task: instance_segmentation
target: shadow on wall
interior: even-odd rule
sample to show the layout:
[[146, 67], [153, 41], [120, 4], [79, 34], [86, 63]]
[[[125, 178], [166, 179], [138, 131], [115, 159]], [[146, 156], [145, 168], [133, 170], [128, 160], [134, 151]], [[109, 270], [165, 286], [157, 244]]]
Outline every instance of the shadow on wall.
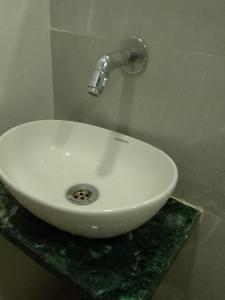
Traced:
[[49, 299], [62, 300], [68, 300], [72, 299], [72, 291], [60, 281], [52, 275], [40, 267], [32, 260], [15, 247], [10, 243], [0, 236], [0, 264], [1, 268], [0, 273], [0, 300], [16, 300], [20, 299], [27, 300], [38, 300], [40, 299], [45, 300]]
[[[118, 116], [116, 117], [116, 121], [112, 130], [119, 133], [117, 135], [119, 138], [120, 136], [119, 132], [123, 132], [124, 134], [129, 135], [130, 113], [134, 99], [135, 82], [134, 77], [125, 75], [127, 76], [123, 76], [122, 92], [120, 97], [119, 104], [120, 106], [118, 110]], [[104, 176], [110, 174], [112, 171], [117, 158], [118, 153], [121, 147], [121, 143], [115, 143], [114, 138], [116, 133], [112, 132], [111, 136], [109, 138], [109, 142], [106, 149], [100, 167], [99, 165], [98, 176]]]

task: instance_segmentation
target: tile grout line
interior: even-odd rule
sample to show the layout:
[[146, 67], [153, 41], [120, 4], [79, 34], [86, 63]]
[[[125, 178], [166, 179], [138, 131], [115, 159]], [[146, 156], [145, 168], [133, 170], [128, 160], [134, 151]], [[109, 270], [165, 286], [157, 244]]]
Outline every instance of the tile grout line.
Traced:
[[216, 57], [220, 57], [225, 58], [225, 53], [224, 55], [220, 54], [216, 54], [204, 52], [196, 51], [192, 50], [188, 50], [175, 48], [171, 48], [159, 46], [155, 45], [157, 46], [152, 46], [153, 49], [155, 49], [171, 51], [183, 53], [196, 54], [203, 56]]
[[[175, 48], [171, 48], [154, 45], [151, 45], [152, 50], [153, 49], [155, 49], [178, 52], [183, 53], [195, 54], [203, 56], [213, 57], [217, 57], [224, 58], [225, 60], [225, 53], [224, 55], [220, 54], [215, 54], [211, 53], [203, 52], [198, 51], [181, 49]], [[50, 31], [59, 32], [70, 34], [73, 34], [79, 36], [92, 39], [93, 38], [99, 39], [103, 39], [104, 37], [92, 35], [90, 36], [86, 34], [83, 34], [75, 32], [71, 30], [63, 29], [56, 27], [51, 27]]]

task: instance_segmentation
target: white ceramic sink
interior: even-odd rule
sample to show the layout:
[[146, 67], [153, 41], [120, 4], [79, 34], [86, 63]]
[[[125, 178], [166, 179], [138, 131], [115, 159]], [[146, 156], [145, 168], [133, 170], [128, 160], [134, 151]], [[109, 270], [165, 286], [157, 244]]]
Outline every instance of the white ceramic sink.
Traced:
[[[61, 229], [77, 235], [95, 238], [105, 238], [120, 235], [138, 227], [147, 221], [165, 204], [175, 187], [178, 175], [176, 166], [170, 157], [158, 149], [148, 144], [127, 136], [101, 128], [85, 124], [67, 121], [48, 120], [27, 123], [16, 127], [3, 134], [0, 138], [0, 178], [20, 203], [35, 215], [47, 222]], [[69, 199], [67, 193], [70, 188], [80, 184], [88, 184], [71, 191]], [[82, 204], [74, 202], [79, 200]]]

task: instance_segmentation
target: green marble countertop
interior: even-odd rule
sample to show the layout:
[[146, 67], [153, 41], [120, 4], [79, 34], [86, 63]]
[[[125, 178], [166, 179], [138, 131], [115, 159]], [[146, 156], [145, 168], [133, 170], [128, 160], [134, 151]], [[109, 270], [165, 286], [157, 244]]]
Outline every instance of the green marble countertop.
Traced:
[[50, 271], [71, 283], [78, 290], [84, 293], [84, 299], [107, 300], [149, 300], [160, 281], [176, 257], [191, 232], [192, 228], [199, 218], [200, 212], [173, 199], [169, 199], [166, 205], [147, 223], [131, 233], [119, 237], [102, 240], [95, 240], [74, 236], [57, 229], [36, 218], [20, 205], [6, 190], [0, 182], [0, 232], [35, 260]]

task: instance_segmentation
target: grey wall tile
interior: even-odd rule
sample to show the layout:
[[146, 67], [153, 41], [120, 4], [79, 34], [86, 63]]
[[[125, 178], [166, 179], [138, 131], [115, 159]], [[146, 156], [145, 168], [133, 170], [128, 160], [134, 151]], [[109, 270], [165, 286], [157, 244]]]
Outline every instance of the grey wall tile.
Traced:
[[3, 0], [2, 2], [0, 12], [0, 32], [1, 32], [6, 29], [8, 25], [15, 17], [18, 13], [19, 12], [23, 11], [22, 10], [21, 5], [20, 7], [19, 2], [13, 1], [5, 1], [4, 6], [3, 5]]
[[[49, 1], [43, 0], [32, 0], [34, 1], [26, 0], [13, 0], [9, 1], [4, 1], [9, 3], [5, 4], [2, 10], [3, 15], [7, 16], [7, 20], [6, 24], [5, 29], [10, 31], [11, 30], [33, 30], [48, 29], [50, 28], [49, 7]], [[15, 13], [9, 15], [9, 10], [5, 15], [5, 9], [10, 7], [11, 11], [14, 11]]]
[[92, 14], [94, 0], [76, 0], [78, 1], [70, 0], [63, 1], [61, 0], [50, 1], [51, 19], [52, 27], [73, 32], [80, 34], [86, 34], [89, 30], [90, 22]]
[[50, 34], [45, 30], [29, 31], [31, 30], [17, 30], [15, 31], [5, 32], [0, 35], [0, 43], [1, 47], [0, 58], [1, 65], [0, 76], [0, 134], [14, 126], [29, 121], [40, 119], [53, 118], [53, 94], [50, 51]]
[[205, 212], [201, 221], [197, 226], [178, 257], [164, 278], [161, 284], [154, 295], [153, 300], [210, 300], [214, 299], [219, 300], [224, 300], [225, 290], [224, 280], [225, 274], [225, 261], [224, 250], [225, 220], [219, 218], [212, 214]]
[[191, 34], [192, 37], [190, 43], [190, 48], [187, 49], [193, 49], [199, 51], [225, 56], [225, 37], [224, 32], [225, 24], [225, 20], [224, 16], [225, 12], [225, 1], [221, 0], [212, 1], [208, 0], [197, 0], [198, 4], [197, 11], [195, 18], [195, 22], [193, 27], [193, 31]]
[[223, 57], [163, 49], [152, 47], [150, 63], [144, 73], [132, 78], [126, 76], [119, 70], [114, 70], [110, 76], [108, 84], [101, 98], [94, 98], [87, 94], [87, 86], [98, 56], [102, 53], [112, 50], [116, 44], [114, 39], [94, 38], [53, 31], [52, 35], [55, 97], [55, 112], [57, 118], [75, 120], [100, 126], [122, 132], [150, 143], [164, 150], [174, 159], [178, 166], [180, 178], [176, 192], [176, 196], [186, 199], [195, 204], [200, 205], [221, 216], [225, 217], [225, 204], [224, 200], [225, 188], [225, 158], [223, 154], [225, 135], [225, 108], [224, 104], [225, 86], [224, 82], [225, 74], [225, 61]]
[[49, 5], [48, 1], [42, 0], [36, 0], [32, 1], [26, 0], [12, 0], [10, 1], [0, 1], [0, 63], [1, 67], [0, 72], [0, 134], [14, 126], [31, 120], [52, 118], [54, 113], [53, 102], [53, 84], [52, 79], [51, 64], [49, 23]]
[[[90, 39], [90, 45], [87, 45], [86, 40], [85, 38], [80, 37], [78, 42], [73, 34], [64, 33], [62, 34], [56, 31], [52, 31], [51, 43], [52, 47], [53, 69], [54, 79], [55, 117], [61, 119], [70, 119], [79, 121], [83, 121], [83, 114], [85, 106], [86, 94], [83, 92], [86, 88], [86, 83], [88, 79], [87, 68], [90, 64], [89, 62], [92, 58], [86, 54], [85, 61], [81, 58], [83, 53], [87, 52], [87, 46], [90, 48], [92, 42]], [[62, 61], [62, 52], [63, 54], [63, 64], [58, 64], [58, 61]]]
[[[49, 10], [48, 1], [44, 0], [8, 0], [0, 1], [0, 108], [0, 134], [16, 125], [29, 121], [40, 119], [48, 119], [53, 117], [53, 95], [50, 51], [49, 14]], [[60, 291], [55, 292], [60, 283], [49, 274], [39, 267], [18, 250], [0, 237], [0, 300], [35, 299], [52, 299], [58, 296]], [[60, 297], [57, 299], [64, 299]]]
[[201, 0], [197, 1], [193, 0], [185, 1], [187, 0], [141, 0], [137, 1], [133, 0], [92, 0], [88, 1], [72, 0], [63, 1], [59, 0], [50, 0], [52, 15], [52, 25], [57, 28], [91, 36], [109, 37], [114, 36], [120, 38], [127, 35], [134, 34], [141, 36], [152, 43], [155, 46], [195, 51], [207, 53], [213, 53], [225, 56], [225, 42], [224, 31], [225, 21], [224, 17], [225, 7], [225, 2], [221, 0], [212, 1], [208, 0]]

